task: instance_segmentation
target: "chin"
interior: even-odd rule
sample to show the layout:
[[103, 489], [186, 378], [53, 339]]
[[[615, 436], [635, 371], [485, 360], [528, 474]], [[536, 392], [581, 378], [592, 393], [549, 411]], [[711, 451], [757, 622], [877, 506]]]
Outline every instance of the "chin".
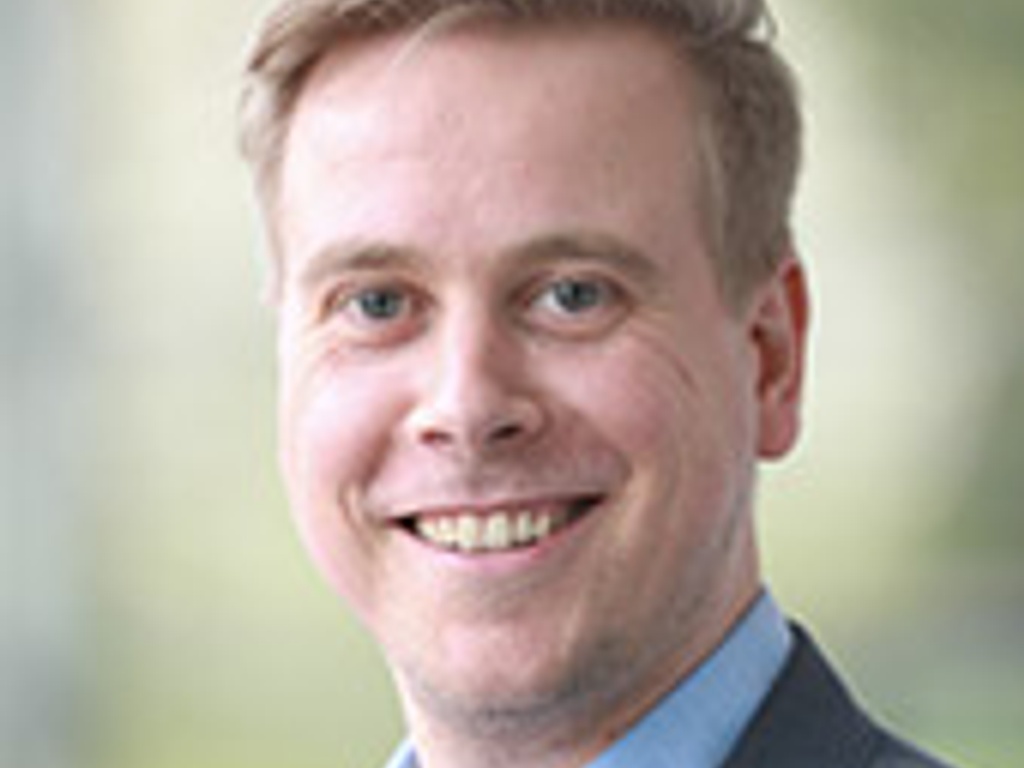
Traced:
[[552, 645], [536, 637], [528, 646], [508, 647], [501, 644], [450, 655], [443, 664], [419, 665], [402, 670], [398, 675], [400, 686], [407, 699], [429, 716], [493, 735], [542, 729], [572, 712], [589, 710], [616, 687], [611, 673], [630, 668], [618, 653], [587, 653], [585, 662], [581, 656], [561, 656], [551, 653]]

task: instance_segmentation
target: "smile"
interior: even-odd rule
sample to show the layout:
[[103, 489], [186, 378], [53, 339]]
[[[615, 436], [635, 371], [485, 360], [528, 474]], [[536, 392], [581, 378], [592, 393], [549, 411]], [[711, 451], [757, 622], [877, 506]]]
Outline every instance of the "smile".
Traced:
[[567, 502], [517, 507], [497, 508], [487, 511], [466, 509], [442, 513], [416, 515], [404, 521], [404, 527], [421, 540], [443, 550], [467, 554], [491, 554], [518, 550], [539, 545], [580, 520], [602, 500], [590, 495]]

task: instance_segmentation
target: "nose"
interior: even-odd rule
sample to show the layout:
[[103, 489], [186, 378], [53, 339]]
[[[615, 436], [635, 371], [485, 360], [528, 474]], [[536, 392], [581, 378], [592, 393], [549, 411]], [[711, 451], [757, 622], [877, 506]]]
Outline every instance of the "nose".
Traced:
[[539, 397], [529, 384], [523, 361], [512, 344], [486, 326], [465, 320], [443, 334], [436, 345], [432, 345], [424, 365], [422, 385], [408, 420], [411, 437], [421, 446], [459, 456], [478, 458], [531, 445], [543, 431], [547, 420]]

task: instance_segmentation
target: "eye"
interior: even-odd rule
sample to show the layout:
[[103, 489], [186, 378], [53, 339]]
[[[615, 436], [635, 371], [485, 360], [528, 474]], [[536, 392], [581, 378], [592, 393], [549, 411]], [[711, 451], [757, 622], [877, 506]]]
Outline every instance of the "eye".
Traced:
[[414, 333], [422, 319], [424, 303], [415, 291], [400, 285], [375, 285], [371, 286], [355, 286], [340, 290], [327, 299], [324, 309], [324, 320], [351, 341], [362, 344], [382, 344], [395, 343]]
[[400, 317], [407, 311], [410, 300], [402, 291], [391, 288], [373, 288], [359, 292], [347, 301], [347, 311], [356, 313], [364, 319], [373, 322], [386, 322]]
[[569, 315], [577, 315], [598, 312], [614, 303], [618, 296], [618, 290], [606, 279], [593, 277], [567, 277], [554, 280], [545, 285], [537, 295], [534, 302], [538, 307], [547, 311]]
[[595, 276], [571, 276], [555, 278], [544, 283], [533, 293], [528, 305], [528, 312], [533, 323], [553, 332], [576, 336], [600, 333], [613, 325], [624, 315], [626, 307], [625, 296], [617, 284], [606, 278]]
[[569, 314], [576, 314], [594, 310], [606, 304], [610, 298], [608, 285], [596, 280], [574, 279], [561, 279], [549, 286], [546, 292], [545, 300], [553, 309]]

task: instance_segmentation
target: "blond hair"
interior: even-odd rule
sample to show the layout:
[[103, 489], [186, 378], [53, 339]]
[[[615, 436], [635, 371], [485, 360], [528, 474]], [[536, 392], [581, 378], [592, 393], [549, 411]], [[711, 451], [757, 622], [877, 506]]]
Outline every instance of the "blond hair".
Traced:
[[635, 20], [645, 22], [673, 38], [686, 53], [697, 74], [700, 95], [699, 126], [703, 201], [716, 271], [726, 300], [738, 306], [789, 251], [791, 208], [800, 158], [801, 128], [794, 77], [773, 46], [774, 28], [764, 0], [282, 0], [262, 24], [247, 62], [240, 106], [240, 143], [255, 175], [256, 188], [273, 242], [273, 217], [281, 163], [290, 119], [309, 72], [338, 43], [402, 29], [413, 29], [453, 13], [481, 11], [511, 20], [540, 22], [557, 19]]

